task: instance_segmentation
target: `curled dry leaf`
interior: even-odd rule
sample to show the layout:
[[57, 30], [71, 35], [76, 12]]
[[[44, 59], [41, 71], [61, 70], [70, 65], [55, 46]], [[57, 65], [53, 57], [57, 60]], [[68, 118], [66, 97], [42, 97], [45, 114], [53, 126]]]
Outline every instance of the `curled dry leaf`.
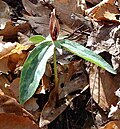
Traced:
[[[5, 59], [4, 56], [8, 54], [14, 49], [15, 49], [16, 45], [16, 43], [6, 42], [8, 43], [2, 44], [4, 43], [0, 43], [0, 71], [4, 72], [2, 73], [6, 73], [9, 71], [8, 62], [9, 58], [8, 55]], [[4, 66], [4, 67], [3, 68], [3, 66]]]
[[11, 50], [15, 49], [17, 43], [14, 43], [8, 42], [4, 44], [0, 43], [0, 59], [2, 59], [4, 55], [6, 55], [11, 52]]
[[90, 72], [89, 78], [90, 82], [89, 82], [91, 94], [95, 102], [105, 111], [110, 108], [110, 107], [113, 103], [115, 106], [117, 102], [117, 98], [114, 93], [118, 87], [117, 86], [112, 77], [109, 73], [104, 70], [99, 68], [96, 66], [92, 66]]
[[[0, 60], [0, 70], [5, 73], [9, 71], [13, 71], [16, 67], [16, 65], [20, 65], [19, 66], [23, 65], [24, 62], [27, 56], [27, 52], [23, 52], [23, 50], [28, 50], [30, 47], [30, 45], [27, 45], [25, 46], [21, 44], [17, 43], [11, 43], [10, 42], [3, 44], [1, 42], [0, 46], [1, 44]], [[4, 64], [4, 68], [3, 66]]]
[[26, 117], [20, 116], [16, 116], [18, 115], [12, 114], [0, 113], [0, 128], [3, 129], [40, 129], [35, 123], [28, 118]]

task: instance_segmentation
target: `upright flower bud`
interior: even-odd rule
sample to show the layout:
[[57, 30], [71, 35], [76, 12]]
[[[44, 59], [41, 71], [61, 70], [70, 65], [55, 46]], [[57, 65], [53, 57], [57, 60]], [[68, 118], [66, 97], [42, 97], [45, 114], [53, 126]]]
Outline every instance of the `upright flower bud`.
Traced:
[[58, 21], [55, 15], [55, 10], [54, 8], [52, 13], [51, 11], [50, 23], [49, 24], [50, 34], [53, 41], [56, 41], [59, 34], [60, 28], [59, 22]]

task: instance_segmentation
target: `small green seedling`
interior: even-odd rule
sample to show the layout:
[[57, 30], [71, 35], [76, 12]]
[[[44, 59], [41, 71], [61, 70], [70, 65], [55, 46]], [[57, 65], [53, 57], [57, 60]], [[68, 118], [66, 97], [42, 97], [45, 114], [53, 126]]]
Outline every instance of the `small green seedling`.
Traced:
[[91, 62], [113, 74], [116, 74], [115, 70], [100, 56], [76, 42], [71, 41], [66, 39], [59, 39], [57, 40], [59, 32], [59, 28], [60, 29], [58, 21], [55, 16], [55, 12], [54, 10], [51, 14], [50, 23], [50, 30], [51, 40], [49, 40], [40, 35], [34, 36], [30, 38], [30, 41], [34, 42], [35, 44], [38, 43], [36, 46], [29, 55], [24, 64], [23, 67], [20, 79], [20, 103], [22, 104], [32, 97], [39, 85], [39, 83], [41, 79], [45, 72], [47, 62], [49, 58], [53, 56], [54, 68], [54, 78], [55, 86], [59, 85], [58, 84], [57, 66], [56, 63], [56, 50], [59, 49], [64, 49], [86, 60]]

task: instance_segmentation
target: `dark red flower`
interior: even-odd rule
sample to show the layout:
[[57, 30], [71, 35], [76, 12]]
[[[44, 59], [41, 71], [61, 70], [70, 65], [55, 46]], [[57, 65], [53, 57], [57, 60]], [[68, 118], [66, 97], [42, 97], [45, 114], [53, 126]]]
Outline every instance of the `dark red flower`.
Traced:
[[52, 13], [51, 11], [50, 23], [49, 24], [50, 34], [53, 41], [56, 41], [59, 34], [60, 28], [60, 26], [58, 20], [55, 15], [55, 10], [54, 8]]

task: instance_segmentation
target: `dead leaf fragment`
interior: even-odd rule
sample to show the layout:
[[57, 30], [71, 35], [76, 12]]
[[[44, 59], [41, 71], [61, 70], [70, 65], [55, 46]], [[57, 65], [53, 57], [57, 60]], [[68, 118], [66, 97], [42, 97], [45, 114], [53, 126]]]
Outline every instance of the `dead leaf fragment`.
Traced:
[[35, 123], [28, 118], [26, 117], [20, 116], [16, 116], [18, 115], [12, 114], [0, 113], [0, 128], [3, 129], [40, 129]]
[[4, 29], [0, 31], [0, 36], [1, 36], [5, 37], [2, 39], [5, 41], [13, 41], [11, 42], [16, 41], [17, 41], [17, 33], [20, 32], [25, 34], [26, 33], [30, 30], [30, 24], [28, 22], [21, 24], [17, 26], [14, 26], [12, 22], [7, 22], [5, 28]]
[[26, 101], [24, 105], [25, 109], [32, 112], [37, 110], [39, 107], [36, 101], [38, 99], [31, 97], [33, 98], [31, 98], [27, 101]]
[[113, 103], [115, 106], [117, 102], [117, 98], [114, 93], [115, 92], [117, 88], [116, 84], [113, 80], [112, 76], [107, 72], [105, 70], [97, 68], [97, 66], [93, 66], [95, 67], [91, 67], [90, 73], [89, 77], [90, 83], [89, 82], [90, 86], [91, 94], [95, 102], [105, 111], [110, 108], [110, 107]]
[[16, 100], [16, 99], [13, 98], [9, 96], [5, 95], [0, 95], [0, 113], [17, 114], [15, 115], [21, 116], [25, 116], [30, 118], [30, 119], [34, 120], [34, 118], [32, 114], [31, 114], [22, 107]]
[[40, 17], [36, 17], [30, 16], [24, 14], [23, 16], [28, 20], [31, 26], [35, 31], [37, 34], [40, 34], [46, 37], [47, 36], [49, 35], [49, 15], [44, 15]]
[[1, 73], [0, 78], [0, 88], [4, 94], [9, 95], [7, 96], [15, 97], [15, 96], [13, 92], [9, 87], [10, 86], [10, 82], [8, 80], [3, 73], [2, 75]]
[[13, 81], [10, 85], [10, 88], [14, 94], [16, 99], [17, 99], [18, 102], [19, 100], [19, 88], [20, 78], [17, 78], [14, 80]]
[[[0, 71], [3, 73], [8, 73], [9, 70], [8, 65], [8, 58], [10, 57], [7, 57], [0, 60]], [[3, 66], [4, 66], [4, 67], [3, 68]]]
[[101, 2], [101, 0], [85, 0], [88, 2], [94, 5], [95, 5]]
[[49, 15], [50, 14], [50, 10], [44, 6], [39, 2], [36, 4], [34, 4], [28, 0], [22, 0], [23, 5], [26, 11], [31, 15], [36, 16], [34, 15], [39, 16], [40, 16], [40, 17], [44, 15]]
[[83, 66], [84, 64], [82, 60], [77, 60], [79, 61], [74, 61], [70, 62], [67, 64], [60, 65], [58, 68], [60, 69], [58, 69], [59, 73], [59, 87], [58, 91], [59, 95], [59, 99], [61, 99], [68, 95], [69, 94], [77, 90], [83, 90], [88, 83], [87, 78], [84, 72], [84, 68]]
[[103, 127], [99, 128], [100, 129], [120, 129], [120, 121], [112, 121], [108, 123]]
[[13, 44], [9, 42], [4, 44], [1, 43], [0, 46], [1, 44], [0, 59], [0, 71], [5, 72], [3, 73], [7, 73], [9, 71], [14, 71], [14, 70], [18, 64], [18, 66], [24, 65], [23, 64], [27, 56], [27, 52], [24, 51], [27, 50], [30, 48], [30, 45], [25, 45], [25, 46], [21, 44], [17, 43], [13, 43]]
[[1, 60], [3, 56], [11, 52], [11, 50], [12, 50], [16, 47], [16, 43], [6, 42], [8, 43], [2, 44], [4, 43], [0, 43], [0, 58]]
[[6, 21], [7, 23], [10, 19], [9, 20], [10, 16], [9, 18], [10, 12], [10, 11], [9, 7], [6, 2], [5, 2], [1, 0], [0, 3], [0, 29], [4, 29], [4, 28], [6, 24]]
[[89, 14], [87, 15], [94, 19], [99, 20], [105, 20], [103, 21], [107, 20], [116, 22], [120, 22], [116, 17], [116, 15], [120, 14], [119, 13], [119, 10], [117, 8], [114, 4], [110, 4], [113, 2], [105, 2], [103, 1], [94, 7], [86, 10], [86, 14]]
[[63, 23], [73, 29], [81, 25], [82, 25], [82, 23], [81, 19], [77, 18], [78, 19], [73, 18], [75, 17], [74, 14], [77, 14], [75, 13], [83, 15], [86, 8], [85, 0], [54, 0], [54, 4], [56, 11], [56, 13], [58, 17], [62, 22]]

